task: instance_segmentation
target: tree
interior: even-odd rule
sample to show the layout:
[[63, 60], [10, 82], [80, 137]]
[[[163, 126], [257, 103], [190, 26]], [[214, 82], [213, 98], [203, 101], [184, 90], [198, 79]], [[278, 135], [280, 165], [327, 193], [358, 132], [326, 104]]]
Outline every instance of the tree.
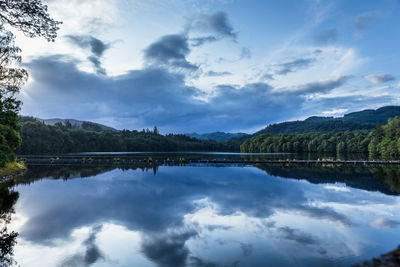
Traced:
[[6, 162], [14, 160], [15, 156], [14, 152], [21, 142], [18, 131], [20, 128], [18, 114], [20, 108], [21, 102], [16, 99], [16, 95], [28, 79], [28, 74], [26, 70], [16, 66], [21, 62], [20, 48], [15, 45], [14, 40], [15, 38], [13, 34], [7, 27], [12, 27], [23, 32], [27, 36], [31, 37], [42, 36], [48, 41], [54, 41], [57, 35], [58, 26], [61, 22], [56, 21], [51, 18], [47, 12], [47, 6], [43, 5], [40, 0], [2, 0], [0, 3], [0, 166], [3, 166]]
[[159, 135], [159, 131], [157, 127], [158, 126], [154, 126], [153, 133], [157, 135]]
[[29, 37], [33, 37], [40, 36], [49, 41], [54, 41], [57, 36], [58, 25], [62, 23], [51, 18], [47, 11], [47, 6], [42, 4], [40, 0], [2, 0], [0, 3], [0, 22], [2, 27], [9, 25], [21, 31]]

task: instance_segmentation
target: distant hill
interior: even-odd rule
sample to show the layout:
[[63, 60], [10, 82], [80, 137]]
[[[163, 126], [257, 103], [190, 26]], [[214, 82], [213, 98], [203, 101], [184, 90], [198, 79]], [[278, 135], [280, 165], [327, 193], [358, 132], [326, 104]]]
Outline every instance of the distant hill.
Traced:
[[310, 117], [302, 121], [293, 121], [274, 124], [270, 125], [254, 134], [255, 135], [268, 133], [272, 134], [293, 133], [329, 132], [353, 131], [356, 130], [370, 130], [374, 128], [377, 122], [382, 124], [386, 124], [389, 118], [393, 118], [400, 115], [400, 106], [386, 106], [375, 110], [371, 109], [350, 113], [338, 118], [330, 117], [318, 117], [316, 116]]
[[357, 112], [350, 113], [345, 115], [341, 119], [344, 121], [356, 121], [360, 123], [370, 123], [375, 124], [379, 121], [382, 124], [386, 124], [389, 118], [393, 118], [397, 116], [400, 116], [400, 106], [386, 106], [380, 108], [376, 110], [370, 109]]
[[215, 132], [211, 132], [213, 133], [209, 133], [201, 134], [194, 133], [184, 134], [187, 136], [198, 139], [199, 140], [212, 140], [222, 142], [228, 141], [234, 138], [241, 138], [246, 136], [250, 136], [250, 135], [243, 133], [235, 133]]
[[81, 128], [86, 130], [99, 132], [102, 131], [110, 131], [114, 132], [119, 131], [111, 127], [96, 123], [87, 121], [82, 121], [74, 119], [61, 119], [57, 118], [49, 119], [42, 119], [33, 117], [25, 116], [20, 116], [20, 119], [22, 123], [29, 121], [38, 121], [42, 122], [47, 125], [53, 125], [57, 123], [60, 123], [65, 126], [68, 122], [70, 123], [73, 128]]

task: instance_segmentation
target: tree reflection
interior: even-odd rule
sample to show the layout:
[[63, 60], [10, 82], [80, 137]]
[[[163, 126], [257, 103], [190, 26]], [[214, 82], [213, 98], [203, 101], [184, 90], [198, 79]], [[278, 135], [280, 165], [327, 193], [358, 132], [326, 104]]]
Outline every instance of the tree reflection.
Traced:
[[8, 230], [8, 224], [10, 223], [12, 215], [15, 213], [14, 208], [14, 204], [18, 201], [19, 193], [9, 189], [10, 184], [5, 184], [0, 187], [0, 266], [10, 266], [16, 263], [13, 257], [14, 247], [17, 243], [16, 239], [18, 235], [16, 232]]

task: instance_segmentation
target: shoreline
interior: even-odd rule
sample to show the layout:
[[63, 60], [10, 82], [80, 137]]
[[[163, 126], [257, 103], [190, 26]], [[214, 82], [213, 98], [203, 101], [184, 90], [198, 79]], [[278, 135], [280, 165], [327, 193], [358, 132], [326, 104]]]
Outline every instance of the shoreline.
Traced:
[[5, 167], [1, 167], [0, 170], [0, 184], [4, 183], [22, 174], [26, 171], [27, 168], [22, 164], [18, 162], [10, 162], [12, 163], [7, 163]]

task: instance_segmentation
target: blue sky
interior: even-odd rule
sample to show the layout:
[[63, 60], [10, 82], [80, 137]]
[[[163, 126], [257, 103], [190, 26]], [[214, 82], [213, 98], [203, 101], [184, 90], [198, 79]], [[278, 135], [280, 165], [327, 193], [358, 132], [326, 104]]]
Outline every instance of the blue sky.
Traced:
[[94, 121], [121, 129], [140, 129], [157, 125], [163, 133], [230, 131], [253, 132], [271, 123], [305, 118], [312, 115], [339, 116], [354, 111], [399, 104], [399, 75], [398, 71], [400, 34], [400, 0], [366, 1], [326, 1], [308, 0], [300, 1], [188, 0], [161, 1], [95, 0], [53, 0], [45, 2], [52, 16], [64, 22], [55, 43], [49, 43], [40, 39], [30, 39], [17, 33], [17, 43], [22, 49], [23, 63], [30, 73], [30, 79], [19, 95], [24, 104], [21, 113], [42, 118], [71, 118]]

